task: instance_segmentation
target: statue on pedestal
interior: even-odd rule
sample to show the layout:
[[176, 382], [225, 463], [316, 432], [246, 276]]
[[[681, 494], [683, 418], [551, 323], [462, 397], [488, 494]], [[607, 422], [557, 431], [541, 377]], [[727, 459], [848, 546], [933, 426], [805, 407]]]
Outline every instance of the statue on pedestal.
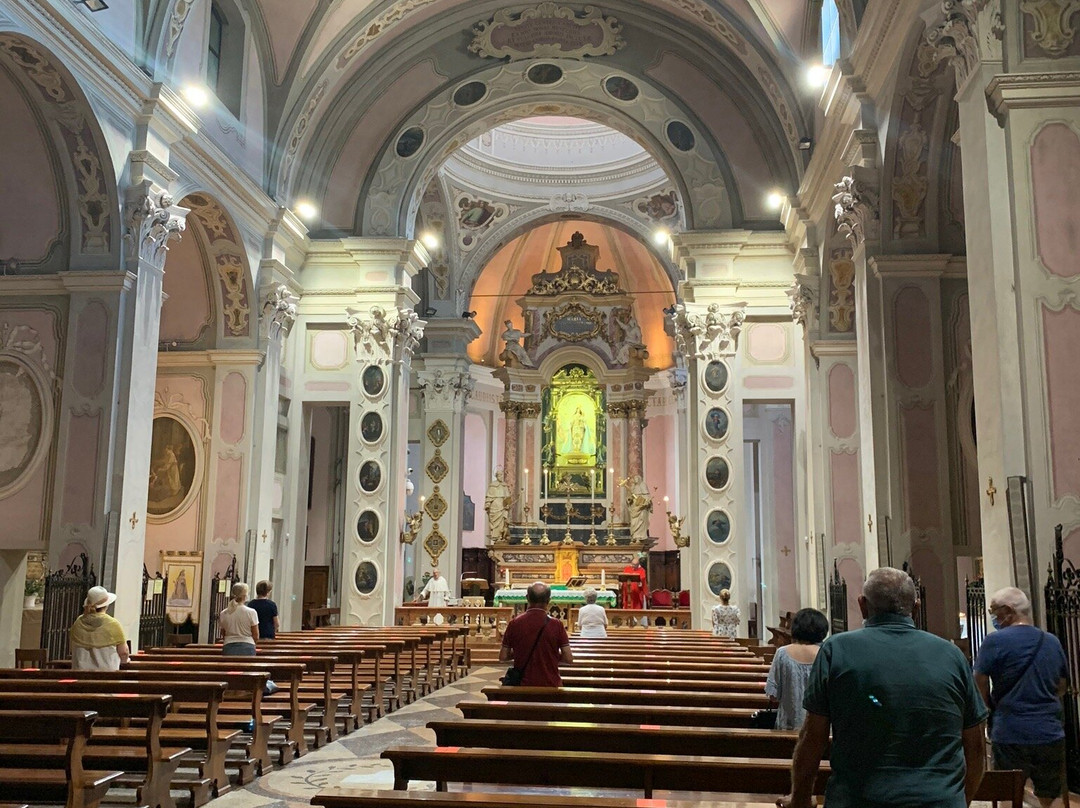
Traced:
[[511, 500], [510, 489], [504, 481], [503, 471], [496, 471], [495, 475], [486, 492], [484, 509], [487, 515], [488, 539], [489, 544], [500, 541], [506, 541], [509, 537], [509, 511]]
[[623, 481], [627, 491], [627, 504], [629, 515], [629, 527], [631, 539], [635, 542], [645, 542], [648, 537], [648, 528], [653, 504], [646, 485], [640, 475], [636, 475]]
[[525, 336], [523, 332], [513, 326], [511, 320], [503, 321], [507, 329], [501, 334], [501, 338], [505, 343], [505, 348], [499, 357], [507, 367], [514, 367], [531, 368], [535, 367], [534, 363], [519, 341]]

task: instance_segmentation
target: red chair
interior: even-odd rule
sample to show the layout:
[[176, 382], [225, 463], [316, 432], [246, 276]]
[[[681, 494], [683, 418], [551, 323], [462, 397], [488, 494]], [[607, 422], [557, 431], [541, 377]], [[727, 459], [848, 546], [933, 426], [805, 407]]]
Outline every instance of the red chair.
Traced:
[[652, 608], [672, 608], [672, 595], [670, 591], [661, 589], [657, 589], [652, 592], [650, 598]]
[[689, 590], [681, 590], [678, 594], [677, 604], [679, 608], [689, 608], [690, 604], [690, 594]]

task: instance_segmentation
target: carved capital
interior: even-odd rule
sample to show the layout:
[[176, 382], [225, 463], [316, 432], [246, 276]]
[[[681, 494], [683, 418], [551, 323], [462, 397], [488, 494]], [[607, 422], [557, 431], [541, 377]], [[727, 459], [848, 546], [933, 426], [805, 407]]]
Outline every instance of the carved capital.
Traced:
[[954, 69], [957, 88], [962, 87], [968, 78], [979, 66], [983, 58], [997, 60], [1001, 59], [1001, 40], [1004, 28], [1000, 10], [1000, 0], [942, 0], [939, 21], [927, 26], [925, 37], [927, 43], [937, 51], [938, 58], [948, 60]]
[[505, 400], [499, 402], [499, 408], [504, 414], [507, 419], [517, 419], [521, 405], [519, 402]]
[[538, 417], [540, 413], [540, 407], [539, 403], [524, 402], [526, 403], [518, 403], [518, 412], [519, 418], [528, 419], [532, 419]]
[[1072, 18], [1080, 9], [1080, 0], [1020, 0], [1020, 10], [1032, 18], [1035, 30], [1032, 34], [1032, 41], [1052, 58], [1059, 58], [1066, 55], [1072, 44], [1077, 31], [1072, 24]]
[[388, 314], [381, 306], [372, 306], [368, 314], [352, 308], [347, 309], [346, 321], [353, 331], [357, 357], [358, 361], [381, 363], [396, 363], [410, 359], [423, 336], [424, 324], [413, 310], [405, 308], [393, 310]]
[[850, 174], [834, 185], [835, 192], [832, 198], [834, 205], [834, 214], [837, 224], [837, 231], [851, 242], [855, 248], [867, 242], [876, 243], [880, 236], [880, 214], [878, 189], [872, 173], [854, 165]]
[[737, 339], [745, 318], [745, 303], [734, 304], [723, 309], [716, 303], [711, 303], [705, 312], [691, 310], [686, 305], [676, 304], [670, 317], [678, 349], [684, 354], [699, 359], [710, 360], [735, 353]]
[[440, 368], [424, 370], [418, 372], [419, 385], [422, 390], [425, 404], [433, 408], [461, 410], [466, 406], [475, 386], [475, 381], [469, 373], [446, 371]]
[[284, 338], [288, 336], [295, 321], [299, 297], [291, 292], [288, 286], [281, 284], [275, 288], [267, 295], [263, 308], [263, 315], [267, 330], [267, 334], [270, 339]]
[[817, 308], [819, 285], [819, 278], [811, 276], [796, 274], [793, 284], [786, 292], [789, 298], [789, 304], [794, 322], [804, 327], [814, 324]]
[[144, 261], [163, 271], [169, 242], [180, 237], [186, 227], [187, 209], [174, 206], [171, 194], [152, 187], [148, 181], [128, 189], [125, 199], [125, 232], [124, 236], [129, 263]]

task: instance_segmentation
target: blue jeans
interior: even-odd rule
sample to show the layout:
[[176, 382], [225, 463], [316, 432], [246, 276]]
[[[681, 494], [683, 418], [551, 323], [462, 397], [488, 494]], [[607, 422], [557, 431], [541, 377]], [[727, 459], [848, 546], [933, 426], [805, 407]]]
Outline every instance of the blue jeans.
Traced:
[[256, 656], [256, 647], [253, 643], [239, 642], [226, 643], [223, 647], [223, 655], [228, 656]]

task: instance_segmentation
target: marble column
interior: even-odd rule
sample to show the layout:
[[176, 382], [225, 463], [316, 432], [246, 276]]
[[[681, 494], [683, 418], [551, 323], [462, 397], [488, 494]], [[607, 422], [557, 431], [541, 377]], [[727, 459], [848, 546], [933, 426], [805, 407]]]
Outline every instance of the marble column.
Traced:
[[627, 406], [627, 473], [631, 476], [643, 476], [643, 422], [646, 410], [645, 401], [630, 401]]
[[513, 498], [518, 488], [517, 480], [518, 458], [518, 441], [519, 433], [518, 416], [520, 403], [509, 400], [500, 401], [499, 407], [504, 414], [504, 460], [503, 469], [504, 479]]
[[[511, 507], [512, 522], [519, 523], [523, 522], [525, 501], [528, 495], [533, 519], [536, 515], [534, 489], [539, 485], [542, 472], [540, 461], [540, 445], [542, 438], [539, 422], [541, 408], [539, 402], [518, 402], [518, 459], [516, 494]], [[529, 469], [529, 474], [525, 474], [525, 469]]]
[[[630, 476], [628, 461], [628, 403], [624, 401], [609, 401], [607, 406], [608, 424], [608, 465], [611, 470], [608, 474], [610, 504], [614, 506], [614, 522], [619, 523], [628, 523], [628, 515], [626, 508], [626, 488], [619, 485], [620, 481]], [[610, 510], [605, 518], [612, 519]]]

